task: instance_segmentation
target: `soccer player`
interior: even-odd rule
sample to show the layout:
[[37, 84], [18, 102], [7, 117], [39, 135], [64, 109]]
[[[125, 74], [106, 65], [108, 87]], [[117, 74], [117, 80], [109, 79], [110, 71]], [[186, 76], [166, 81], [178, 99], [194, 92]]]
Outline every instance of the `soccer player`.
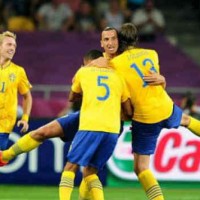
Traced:
[[[116, 29], [111, 27], [107, 27], [102, 31], [100, 43], [101, 46], [104, 50], [103, 56], [109, 60], [113, 58], [113, 57], [117, 55], [118, 45], [119, 47], [118, 40], [118, 33]], [[71, 112], [71, 110], [77, 109], [78, 106], [79, 111], [80, 102], [68, 102], [66, 106], [58, 115], [58, 117], [62, 116], [68, 112]]]
[[23, 116], [17, 123], [18, 126], [22, 126], [21, 132], [26, 132], [28, 129], [28, 121], [32, 105], [32, 98], [30, 90], [31, 86], [28, 79], [24, 69], [20, 66], [19, 66], [12, 62], [12, 59], [15, 54], [16, 48], [17, 47], [16, 40], [16, 35], [11, 32], [7, 31], [0, 34], [0, 93], [0, 150], [3, 150], [7, 148], [8, 140], [10, 132], [12, 131], [16, 121], [17, 117], [18, 93], [22, 96]]
[[8, 164], [9, 161], [20, 154], [31, 151], [32, 150], [36, 148], [40, 145], [47, 139], [51, 138], [60, 137], [63, 141], [67, 143], [71, 143], [78, 129], [79, 123], [79, 112], [75, 112], [56, 119], [43, 126], [38, 128], [38, 129], [31, 131], [22, 137], [14, 144], [8, 149], [3, 151], [0, 151], [0, 166], [4, 166], [4, 165]]
[[[68, 161], [64, 168], [61, 179], [59, 188], [60, 200], [70, 200], [71, 194], [73, 189], [75, 174], [79, 166], [84, 166], [83, 171], [83, 177], [93, 200], [103, 200], [104, 198], [101, 182], [96, 174], [98, 170], [104, 166], [111, 155], [113, 151], [117, 141], [120, 128], [120, 121], [121, 103], [123, 111], [129, 116], [132, 116], [132, 106], [129, 99], [129, 93], [122, 78], [111, 68], [106, 66], [100, 67], [91, 66], [89, 67], [83, 67], [78, 70], [74, 77], [69, 98], [71, 101], [75, 101], [77, 97], [82, 96], [82, 104], [80, 112], [80, 118], [79, 129], [74, 138], [71, 149], [68, 155]], [[102, 52], [95, 50], [91, 50], [84, 56], [85, 62], [88, 62], [102, 56]]]
[[[19, 139], [17, 143], [12, 146], [7, 150], [2, 152], [0, 152], [0, 166], [6, 164], [12, 159], [18, 155], [25, 152], [28, 152], [38, 147], [45, 140], [49, 138], [57, 137], [61, 137], [61, 138], [65, 137], [67, 141], [71, 142], [72, 141], [74, 136], [78, 129], [79, 119], [79, 112], [75, 113], [73, 113], [67, 116], [64, 116], [57, 119], [39, 128], [28, 133], [20, 139]], [[107, 58], [113, 58], [116, 54], [118, 47], [118, 41], [117, 30], [113, 28], [106, 28], [103, 32], [102, 30], [102, 35], [100, 43], [101, 43], [101, 47], [105, 49], [104, 56]], [[14, 150], [17, 149], [17, 151]]]
[[[107, 64], [107, 60], [110, 60], [117, 56], [119, 54], [118, 47], [119, 47], [118, 32], [115, 28], [111, 27], [108, 27], [103, 30], [101, 35], [101, 39], [100, 44], [101, 42], [101, 46], [104, 50], [104, 52], [103, 54], [106, 59], [102, 59], [100, 58], [94, 61], [94, 63], [98, 65], [98, 60], [100, 60], [100, 61], [99, 65], [102, 66], [104, 62], [105, 63]], [[146, 78], [146, 82], [147, 81], [152, 85], [162, 85], [165, 87], [166, 84], [164, 76], [161, 75], [161, 74], [151, 71], [149, 71], [145, 78]], [[91, 63], [93, 63], [92, 61]]]
[[164, 198], [160, 187], [156, 179], [150, 169], [149, 170], [150, 155], [154, 153], [156, 146], [157, 139], [160, 133], [162, 128], [176, 128], [180, 125], [184, 126], [200, 137], [200, 121], [197, 120], [188, 115], [184, 114], [180, 108], [174, 104], [172, 100], [164, 89], [165, 85], [155, 85], [151, 83], [152, 79], [146, 76], [150, 71], [159, 73], [159, 59], [156, 51], [148, 49], [136, 48], [137, 36], [137, 31], [135, 26], [131, 23], [127, 23], [122, 26], [122, 28], [119, 34], [119, 42], [120, 46], [119, 49], [121, 54], [111, 60], [111, 64], [124, 78], [130, 92], [132, 102], [134, 109], [134, 114], [132, 118], [132, 146], [134, 157], [134, 170], [138, 178], [144, 189], [149, 200], [163, 200]]
[[[75, 112], [67, 116], [64, 116], [53, 121], [37, 129], [30, 132], [21, 138], [13, 145], [7, 150], [0, 153], [0, 165], [4, 165], [8, 163], [12, 159], [18, 155], [22, 153], [31, 151], [31, 150], [36, 148], [43, 143], [43, 141], [49, 138], [58, 137], [65, 138], [65, 142], [70, 142], [73, 140], [74, 136], [78, 129], [79, 119], [79, 112]], [[110, 59], [117, 55], [118, 43], [118, 38], [116, 29], [112, 28], [107, 28], [102, 32], [101, 41], [101, 46], [105, 51], [104, 56], [109, 59]], [[83, 199], [88, 199], [87, 191], [87, 187], [83, 181], [80, 188], [80, 195], [81, 195], [80, 199], [85, 200]], [[150, 76], [152, 84], [162, 84], [162, 76], [155, 73]]]
[[[53, 121], [37, 129], [30, 132], [24, 136], [20, 139], [6, 151], [0, 152], [0, 166], [4, 166], [5, 165], [12, 159], [18, 155], [25, 152], [28, 152], [36, 148], [43, 143], [43, 141], [49, 138], [57, 137], [61, 137], [61, 138], [65, 137], [65, 141], [67, 142], [71, 142], [72, 141], [74, 136], [78, 129], [79, 119], [79, 112], [75, 113], [73, 113], [67, 116], [64, 116]], [[113, 28], [106, 28], [102, 33], [101, 42], [100, 40], [101, 46], [105, 50], [104, 55], [107, 58], [113, 58], [116, 54], [118, 47], [118, 41], [117, 30]], [[81, 182], [80, 191], [80, 199], [84, 200], [85, 199], [89, 199], [88, 194], [88, 190], [86, 185], [84, 181]]]

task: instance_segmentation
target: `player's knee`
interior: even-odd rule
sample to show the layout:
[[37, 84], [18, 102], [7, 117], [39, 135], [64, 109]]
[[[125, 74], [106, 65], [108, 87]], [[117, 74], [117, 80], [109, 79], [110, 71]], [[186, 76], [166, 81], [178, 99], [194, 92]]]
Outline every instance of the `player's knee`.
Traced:
[[93, 167], [87, 166], [88, 167], [84, 167], [83, 172], [83, 176], [86, 177], [93, 174], [97, 174], [98, 170], [97, 169]]
[[32, 138], [40, 142], [42, 142], [49, 137], [46, 136], [47, 133], [44, 132], [46, 131], [40, 128], [38, 129], [37, 129], [31, 132], [30, 134]]
[[80, 167], [76, 164], [72, 164], [74, 163], [67, 162], [64, 168], [64, 171], [71, 171], [75, 173], [78, 169]]

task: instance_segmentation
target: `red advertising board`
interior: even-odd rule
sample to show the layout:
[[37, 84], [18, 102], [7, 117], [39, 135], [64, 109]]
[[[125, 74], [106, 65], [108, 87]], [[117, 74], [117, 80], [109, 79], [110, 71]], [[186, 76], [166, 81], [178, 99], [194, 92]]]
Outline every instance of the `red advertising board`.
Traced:
[[[179, 127], [178, 129], [163, 129], [158, 139], [157, 148], [155, 154], [151, 156], [151, 160], [150, 167], [155, 175], [159, 180], [173, 181], [200, 181], [200, 138], [195, 135], [187, 129], [183, 127]], [[138, 180], [133, 171], [133, 164], [134, 162], [131, 150], [131, 137], [130, 130], [128, 122], [125, 126], [123, 134], [120, 137], [117, 145], [113, 154], [108, 163], [108, 167], [112, 175], [119, 179], [124, 180]]]

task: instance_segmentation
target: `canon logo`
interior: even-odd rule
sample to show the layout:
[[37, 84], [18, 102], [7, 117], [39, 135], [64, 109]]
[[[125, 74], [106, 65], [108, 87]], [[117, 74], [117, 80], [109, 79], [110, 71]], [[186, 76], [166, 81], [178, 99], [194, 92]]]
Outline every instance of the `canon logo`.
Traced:
[[[183, 127], [179, 127], [178, 129], [163, 129], [159, 137], [157, 144], [157, 148], [155, 154], [151, 158], [150, 168], [159, 180], [183, 180], [200, 181], [200, 138], [191, 133], [189, 130]], [[131, 150], [131, 134], [129, 128], [130, 124], [127, 123], [122, 134], [119, 139], [118, 143], [112, 156], [109, 160], [108, 166], [112, 174], [122, 180], [136, 180], [137, 178], [133, 170], [133, 156]]]

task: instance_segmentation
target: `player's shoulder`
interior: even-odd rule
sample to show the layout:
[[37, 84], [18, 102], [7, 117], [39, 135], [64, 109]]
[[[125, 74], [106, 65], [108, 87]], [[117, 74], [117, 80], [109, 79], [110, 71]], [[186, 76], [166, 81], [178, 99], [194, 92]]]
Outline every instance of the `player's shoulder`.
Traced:
[[77, 71], [75, 75], [77, 76], [75, 77], [79, 77], [86, 76], [89, 72], [89, 70], [90, 72], [93, 67], [92, 66], [88, 67], [84, 66], [81, 66]]
[[82, 66], [78, 69], [77, 74], [81, 74], [86, 73], [95, 67], [91, 65], [92, 66]]
[[141, 52], [143, 52], [154, 55], [158, 55], [157, 54], [156, 50], [153, 49], [141, 48], [136, 49]]
[[17, 63], [11, 62], [11, 67], [17, 70], [23, 70], [25, 69], [21, 66], [16, 64]]
[[116, 63], [117, 61], [117, 63], [121, 62], [124, 58], [125, 56], [126, 58], [126, 52], [124, 52], [120, 54], [109, 60], [111, 61], [109, 61], [112, 65], [112, 63]]
[[148, 50], [150, 54], [154, 55], [154, 56], [158, 54], [156, 50], [150, 49]]
[[158, 60], [158, 54], [156, 50], [152, 49], [141, 49], [141, 52], [137, 54], [143, 56], [150, 58], [148, 59]]
[[132, 54], [139, 55], [148, 54], [157, 55], [157, 54], [156, 50], [152, 49], [142, 48], [138, 47], [136, 48], [135, 48], [128, 50], [125, 51], [112, 59], [112, 61], [120, 60], [124, 58], [125, 57], [127, 57], [127, 54]]
[[85, 72], [86, 71], [88, 70], [83, 66], [82, 66], [76, 71], [76, 75], [79, 74], [81, 74]]

